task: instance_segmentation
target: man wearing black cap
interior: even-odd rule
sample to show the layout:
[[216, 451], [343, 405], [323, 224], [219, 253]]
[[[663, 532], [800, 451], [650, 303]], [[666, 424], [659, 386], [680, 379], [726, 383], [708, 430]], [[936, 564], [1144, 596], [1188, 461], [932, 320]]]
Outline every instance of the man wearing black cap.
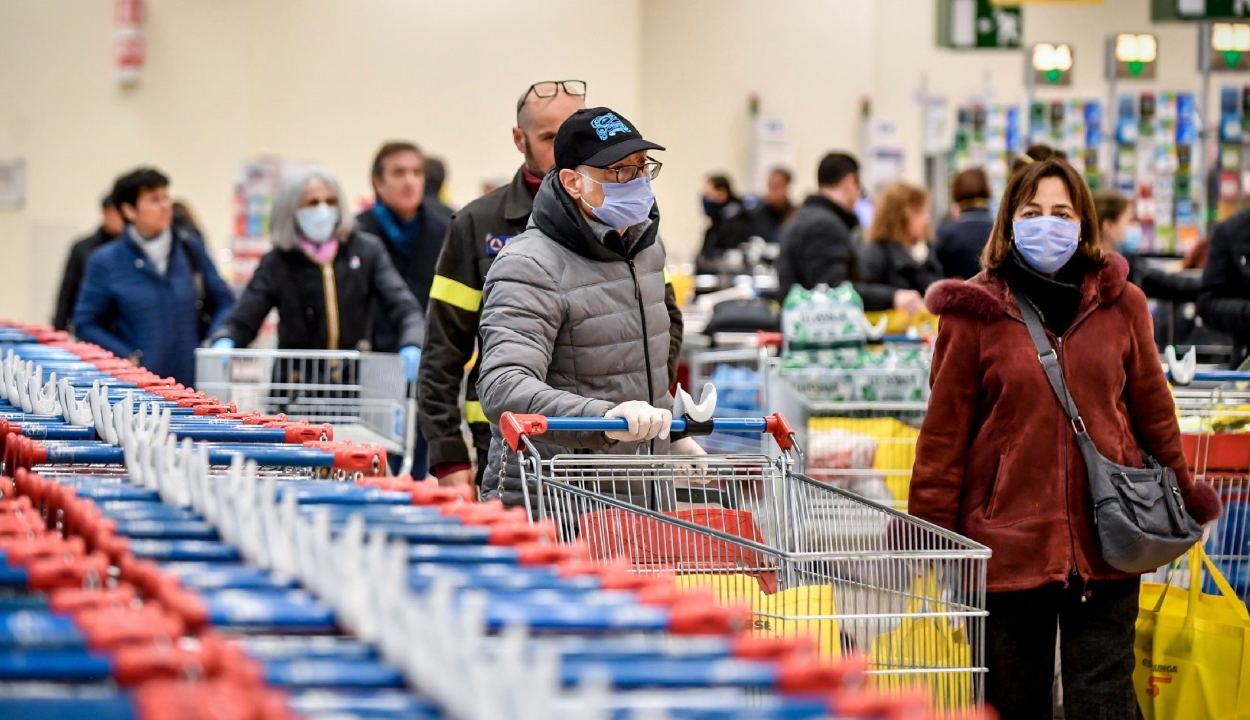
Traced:
[[[644, 139], [638, 128], [617, 112], [602, 107], [578, 111], [562, 124], [555, 138], [555, 170], [545, 177], [536, 196], [527, 231], [509, 241], [499, 253], [486, 278], [480, 327], [481, 358], [478, 388], [484, 412], [492, 423], [492, 447], [483, 485], [484, 497], [499, 496], [509, 506], [525, 502], [515, 461], [509, 457], [506, 472], [501, 472], [504, 445], [497, 421], [505, 411], [546, 415], [626, 418], [628, 430], [549, 435], [536, 445], [543, 456], [576, 452], [635, 454], [644, 442], [655, 452], [668, 452], [672, 402], [668, 365], [671, 355], [671, 321], [666, 307], [665, 252], [658, 235], [660, 215], [650, 186], [662, 166], [647, 153], [664, 147]], [[657, 501], [648, 482], [619, 482], [600, 489], [637, 504], [654, 505]], [[702, 453], [697, 444], [687, 438], [672, 442], [672, 450], [681, 454]]]

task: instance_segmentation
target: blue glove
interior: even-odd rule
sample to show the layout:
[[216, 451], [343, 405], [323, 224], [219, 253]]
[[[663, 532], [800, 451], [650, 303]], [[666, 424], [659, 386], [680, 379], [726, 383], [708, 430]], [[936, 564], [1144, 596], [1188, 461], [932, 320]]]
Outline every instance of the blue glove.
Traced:
[[212, 343], [211, 349], [220, 350], [230, 350], [236, 348], [235, 342], [230, 338], [221, 338]]
[[420, 348], [413, 346], [407, 346], [400, 349], [398, 353], [404, 362], [405, 378], [407, 382], [412, 382], [417, 379], [421, 356], [421, 352]]

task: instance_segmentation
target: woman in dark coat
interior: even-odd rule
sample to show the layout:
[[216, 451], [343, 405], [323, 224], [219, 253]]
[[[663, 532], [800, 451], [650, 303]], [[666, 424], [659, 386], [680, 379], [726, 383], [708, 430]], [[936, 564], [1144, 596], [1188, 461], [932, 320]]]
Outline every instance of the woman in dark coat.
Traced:
[[928, 193], [923, 188], [900, 182], [886, 188], [877, 200], [872, 224], [865, 236], [866, 241], [860, 252], [860, 264], [864, 282], [889, 286], [899, 290], [913, 290], [923, 295], [929, 287], [943, 277], [942, 269], [929, 247], [932, 225]]
[[1125, 259], [1101, 249], [1092, 195], [1078, 172], [1060, 158], [1032, 163], [1011, 179], [983, 259], [985, 271], [968, 281], [944, 280], [929, 291], [929, 311], [942, 315], [932, 367], [930, 408], [919, 437], [909, 501], [909, 512], [989, 546], [986, 698], [1006, 718], [1051, 718], [1056, 627], [1060, 630], [1065, 712], [1069, 718], [1140, 718], [1132, 682], [1139, 576], [1119, 572], [1102, 559], [1085, 470], [1070, 422], [1049, 385], [1017, 304], [1020, 297], [1038, 308], [1079, 411], [1099, 451], [1115, 462], [1140, 468], [1143, 450], [1176, 473], [1187, 509], [1202, 524], [1217, 518], [1221, 504], [1210, 486], [1192, 480], [1182, 446], [1173, 402], [1154, 346], [1149, 311], [1142, 291], [1128, 282]]

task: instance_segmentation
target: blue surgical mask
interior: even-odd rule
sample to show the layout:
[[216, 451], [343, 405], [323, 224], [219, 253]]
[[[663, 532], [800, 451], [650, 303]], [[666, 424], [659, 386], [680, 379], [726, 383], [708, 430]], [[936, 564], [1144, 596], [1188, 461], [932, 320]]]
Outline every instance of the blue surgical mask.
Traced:
[[722, 204], [705, 197], [702, 200], [702, 207], [705, 214], [710, 219], [715, 220], [718, 218], [722, 207]]
[[644, 174], [627, 183], [600, 183], [582, 173], [584, 179], [600, 184], [604, 194], [604, 202], [598, 207], [591, 206], [583, 197], [581, 200], [600, 222], [618, 230], [636, 225], [647, 219], [655, 202], [650, 183], [651, 178]]
[[1140, 249], [1143, 237], [1143, 233], [1139, 224], [1132, 224], [1127, 227], [1124, 238], [1117, 243], [1117, 248], [1120, 253], [1124, 255], [1135, 255]]
[[331, 238], [339, 222], [340, 216], [338, 209], [322, 202], [314, 206], [301, 208], [296, 211], [296, 221], [301, 235], [311, 242], [318, 244], [325, 242]]
[[1015, 246], [1029, 266], [1041, 274], [1055, 273], [1066, 264], [1074, 254], [1080, 242], [1081, 225], [1053, 216], [1039, 216], [1013, 222], [1013, 230]]

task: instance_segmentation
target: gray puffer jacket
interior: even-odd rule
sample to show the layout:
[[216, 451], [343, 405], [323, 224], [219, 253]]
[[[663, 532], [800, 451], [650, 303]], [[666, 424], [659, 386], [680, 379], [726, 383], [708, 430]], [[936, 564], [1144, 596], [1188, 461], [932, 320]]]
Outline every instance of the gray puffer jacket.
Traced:
[[[670, 321], [665, 302], [665, 251], [658, 238], [659, 207], [653, 206], [648, 221], [629, 229], [624, 237], [605, 226], [588, 222], [551, 172], [538, 191], [527, 231], [509, 241], [494, 261], [486, 278], [480, 332], [481, 361], [478, 388], [483, 410], [492, 423], [492, 444], [482, 489], [485, 497], [499, 496], [508, 505], [524, 504], [516, 461], [510, 452], [502, 494], [499, 487], [504, 443], [497, 423], [504, 412], [539, 414], [551, 417], [576, 416], [601, 417], [622, 401], [641, 400], [669, 410], [673, 406], [669, 388]], [[615, 443], [600, 433], [548, 434], [535, 443], [545, 459], [561, 453], [637, 454], [640, 443]], [[637, 503], [650, 503], [651, 492], [640, 483], [619, 483], [592, 488]], [[668, 453], [668, 442], [655, 442], [652, 453]]]

